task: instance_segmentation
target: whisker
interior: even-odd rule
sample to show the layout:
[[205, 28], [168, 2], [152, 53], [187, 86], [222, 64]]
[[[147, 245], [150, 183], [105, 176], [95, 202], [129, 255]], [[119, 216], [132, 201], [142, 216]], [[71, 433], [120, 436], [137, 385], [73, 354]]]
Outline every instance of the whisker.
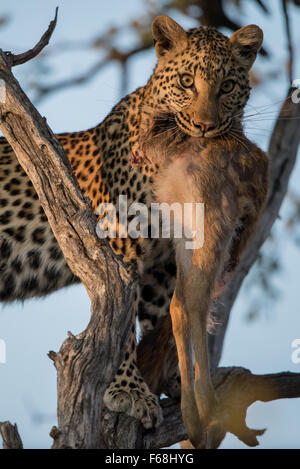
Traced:
[[300, 116], [280, 116], [276, 118], [276, 116], [273, 117], [275, 118], [268, 118], [268, 117], [260, 119], [246, 119], [242, 122], [252, 122], [250, 121], [257, 122], [269, 121], [276, 120], [290, 120], [299, 119], [300, 117]]
[[235, 140], [241, 144], [247, 151], [249, 151], [249, 147], [246, 143], [247, 141], [242, 133], [238, 133], [231, 129], [228, 131], [228, 135], [232, 136]]
[[[274, 111], [267, 111], [268, 109], [277, 106], [278, 104], [282, 104], [290, 99], [292, 92], [285, 98], [277, 101], [276, 101], [270, 104], [259, 106], [256, 108], [250, 104], [247, 105], [250, 106], [254, 108], [255, 109], [255, 113], [249, 114], [244, 113], [244, 117], [255, 116], [260, 114], [264, 114], [266, 111], [268, 112], [272, 112]], [[242, 115], [244, 111], [245, 110], [241, 110], [240, 112], [232, 116], [232, 118], [238, 117]]]
[[163, 131], [153, 135], [152, 136], [147, 138], [147, 142], [149, 142], [173, 130], [173, 131], [178, 129], [178, 127], [176, 126], [175, 126], [168, 128]]

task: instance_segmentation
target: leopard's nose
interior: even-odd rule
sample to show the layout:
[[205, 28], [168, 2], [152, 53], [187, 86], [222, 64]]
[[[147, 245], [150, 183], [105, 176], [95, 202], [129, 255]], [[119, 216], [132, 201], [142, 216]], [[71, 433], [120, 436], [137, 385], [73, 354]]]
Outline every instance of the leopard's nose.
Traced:
[[208, 132], [208, 131], [213, 129], [214, 128], [214, 124], [211, 122], [194, 122], [194, 126], [197, 128], [201, 129], [203, 133]]

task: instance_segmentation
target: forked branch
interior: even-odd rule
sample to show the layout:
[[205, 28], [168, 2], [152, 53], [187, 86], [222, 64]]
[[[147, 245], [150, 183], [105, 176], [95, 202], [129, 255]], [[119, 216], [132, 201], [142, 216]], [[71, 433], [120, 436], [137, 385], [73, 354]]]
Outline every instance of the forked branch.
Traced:
[[[262, 435], [265, 430], [256, 430], [248, 428], [246, 424], [246, 416], [247, 410], [254, 402], [259, 401], [266, 402], [279, 399], [300, 397], [300, 374], [287, 372], [275, 374], [257, 375], [252, 374], [249, 370], [241, 367], [226, 367], [216, 369], [212, 374], [213, 382], [220, 405], [220, 411], [224, 417], [225, 427], [216, 429], [213, 447], [218, 447], [228, 431], [235, 435], [248, 446], [254, 446], [258, 445], [257, 436]], [[164, 416], [164, 420], [159, 429], [144, 436], [143, 447], [148, 449], [166, 447], [178, 441], [187, 439], [188, 437], [181, 418], [180, 406], [168, 399], [162, 402]]]

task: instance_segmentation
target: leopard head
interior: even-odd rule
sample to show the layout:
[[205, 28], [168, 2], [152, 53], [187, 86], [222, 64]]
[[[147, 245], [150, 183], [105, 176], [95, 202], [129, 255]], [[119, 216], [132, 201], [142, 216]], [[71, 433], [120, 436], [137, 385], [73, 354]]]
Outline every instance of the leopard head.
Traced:
[[241, 28], [228, 38], [213, 28], [207, 27], [200, 27], [186, 31], [178, 24], [167, 16], [159, 16], [153, 22], [152, 29], [158, 61], [157, 65], [150, 81], [151, 87], [151, 97], [154, 109], [159, 113], [168, 113], [173, 116], [177, 126], [188, 135], [195, 137], [212, 137], [224, 134], [236, 124], [242, 116], [243, 109], [249, 97], [250, 88], [249, 81], [249, 72], [263, 41], [263, 32], [257, 25], [249, 25]]

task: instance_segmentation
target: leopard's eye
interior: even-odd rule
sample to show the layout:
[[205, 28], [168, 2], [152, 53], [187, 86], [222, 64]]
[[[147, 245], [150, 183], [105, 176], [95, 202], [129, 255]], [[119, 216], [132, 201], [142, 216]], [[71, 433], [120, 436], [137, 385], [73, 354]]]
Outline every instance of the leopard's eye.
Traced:
[[224, 93], [228, 93], [232, 91], [235, 85], [235, 84], [234, 80], [227, 80], [223, 82], [221, 86], [220, 91]]
[[185, 88], [191, 88], [193, 86], [194, 82], [194, 80], [192, 76], [188, 74], [183, 74], [181, 75], [180, 76], [180, 81], [181, 85]]

